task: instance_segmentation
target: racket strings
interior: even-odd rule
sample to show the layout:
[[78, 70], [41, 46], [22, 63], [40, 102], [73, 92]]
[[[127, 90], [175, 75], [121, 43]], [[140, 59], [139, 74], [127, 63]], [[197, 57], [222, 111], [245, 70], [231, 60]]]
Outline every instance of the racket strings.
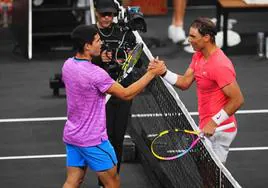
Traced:
[[131, 73], [134, 67], [140, 58], [143, 50], [143, 45], [142, 43], [138, 43], [134, 48], [132, 52], [130, 53], [125, 61], [122, 65], [121, 67], [122, 71], [120, 73], [118, 78], [118, 82], [120, 82], [125, 78], [127, 77], [129, 73]]
[[182, 153], [187, 152], [187, 150], [191, 145], [195, 139], [194, 135], [186, 133], [185, 133], [182, 131], [177, 132], [171, 131], [168, 133], [163, 135], [156, 138], [155, 139], [152, 145], [152, 149], [153, 149], [156, 155], [163, 157], [171, 157], [179, 155]]
[[[173, 100], [167, 93], [164, 97], [159, 96], [161, 103], [155, 101], [155, 97], [152, 97], [151, 92], [156, 92], [155, 94], [162, 91], [161, 87], [158, 86], [162, 83], [155, 79], [152, 84], [151, 89], [146, 89], [144, 94], [139, 96], [137, 100], [134, 101], [133, 105], [133, 114], [144, 114], [133, 119], [132, 129], [137, 132], [141, 139], [145, 141], [146, 145], [141, 147], [146, 147], [151, 148], [151, 144], [153, 140], [157, 134], [164, 130], [174, 130], [175, 128], [184, 129], [190, 129], [184, 121], [183, 114], [182, 112], [173, 107], [174, 105], [168, 103]], [[181, 158], [177, 160], [159, 160], [157, 163], [162, 172], [168, 176], [163, 178], [163, 182], [169, 181], [170, 184], [164, 186], [169, 187], [197, 187], [202, 184], [202, 179], [198, 173], [196, 173], [198, 170], [192, 154], [188, 154]], [[149, 157], [154, 157], [152, 153], [148, 153]], [[163, 101], [168, 105], [162, 105]], [[154, 137], [148, 136], [149, 135], [154, 135]], [[164, 149], [164, 146], [160, 146]], [[158, 87], [154, 87], [157, 85]], [[170, 142], [169, 140], [166, 142]]]

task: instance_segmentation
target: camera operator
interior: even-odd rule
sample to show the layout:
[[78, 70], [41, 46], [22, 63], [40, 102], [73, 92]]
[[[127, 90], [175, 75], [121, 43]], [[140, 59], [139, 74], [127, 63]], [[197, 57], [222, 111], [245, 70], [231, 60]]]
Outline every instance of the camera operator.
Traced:
[[[136, 39], [134, 35], [130, 29], [126, 29], [117, 23], [112, 22], [114, 18], [118, 13], [119, 9], [113, 0], [95, 0], [96, 21], [97, 19], [96, 27], [103, 42], [101, 55], [99, 57], [95, 57], [92, 62], [106, 70], [114, 80], [117, 80], [119, 73], [121, 70], [120, 64], [123, 63], [126, 58], [129, 51], [133, 49], [136, 44]], [[107, 125], [107, 131], [109, 139], [115, 150], [118, 160], [117, 171], [119, 174], [120, 166], [122, 155], [123, 143], [128, 123], [129, 118], [131, 118], [130, 110], [131, 110], [132, 101], [124, 101], [116, 97], [112, 96], [106, 105]], [[133, 82], [133, 76], [131, 72], [121, 83], [125, 88]], [[100, 186], [101, 184], [100, 180], [99, 182]]]

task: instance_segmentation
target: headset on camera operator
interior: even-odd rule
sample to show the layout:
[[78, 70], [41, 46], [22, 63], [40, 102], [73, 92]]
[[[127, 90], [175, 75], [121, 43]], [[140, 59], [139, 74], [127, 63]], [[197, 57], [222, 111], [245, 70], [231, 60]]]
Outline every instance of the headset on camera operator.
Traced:
[[[137, 45], [136, 38], [132, 32], [134, 30], [146, 31], [146, 26], [142, 14], [130, 11], [125, 14], [120, 12], [119, 5], [112, 0], [95, 0], [94, 3], [97, 23], [95, 25], [103, 42], [101, 55], [92, 59], [93, 63], [105, 69], [115, 81], [116, 80], [121, 70], [121, 66], [127, 57], [129, 52]], [[107, 131], [109, 139], [115, 150], [118, 160], [117, 171], [119, 174], [122, 154], [124, 136], [126, 132], [128, 121], [130, 118], [130, 110], [132, 101], [124, 101], [112, 96], [106, 105], [107, 123]], [[120, 83], [125, 87], [133, 83], [133, 71], [124, 79]], [[139, 68], [142, 64], [140, 60], [135, 66]], [[118, 20], [116, 24], [113, 20], [116, 16]], [[123, 17], [127, 15], [127, 19]]]

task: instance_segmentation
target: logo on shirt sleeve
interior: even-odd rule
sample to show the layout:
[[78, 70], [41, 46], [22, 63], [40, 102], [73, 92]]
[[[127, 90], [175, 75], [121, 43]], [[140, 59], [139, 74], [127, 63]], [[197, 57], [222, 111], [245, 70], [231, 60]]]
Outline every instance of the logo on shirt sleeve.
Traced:
[[221, 115], [220, 113], [217, 117], [216, 115], [216, 119], [219, 120], [221, 116]]

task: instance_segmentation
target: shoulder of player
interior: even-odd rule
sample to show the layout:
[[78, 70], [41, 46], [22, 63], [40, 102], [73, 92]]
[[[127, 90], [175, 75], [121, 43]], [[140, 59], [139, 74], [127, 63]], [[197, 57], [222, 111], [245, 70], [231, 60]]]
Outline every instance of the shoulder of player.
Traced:
[[194, 53], [192, 57], [192, 60], [197, 61], [198, 61], [203, 57], [202, 53], [197, 51], [197, 52]]
[[71, 68], [75, 65], [74, 64], [75, 61], [73, 57], [68, 57], [70, 58], [66, 59], [62, 67], [62, 69], [73, 69]]
[[213, 65], [220, 67], [227, 67], [231, 65], [232, 65], [232, 64], [231, 60], [227, 57], [225, 53], [219, 48], [216, 52], [209, 60], [211, 62], [212, 62]]
[[94, 64], [90, 63], [81, 67], [77, 70], [77, 74], [81, 77], [82, 77], [87, 80], [89, 81], [90, 80], [94, 82], [94, 80], [97, 80], [103, 77], [106, 77], [107, 75], [106, 71], [100, 67]]

